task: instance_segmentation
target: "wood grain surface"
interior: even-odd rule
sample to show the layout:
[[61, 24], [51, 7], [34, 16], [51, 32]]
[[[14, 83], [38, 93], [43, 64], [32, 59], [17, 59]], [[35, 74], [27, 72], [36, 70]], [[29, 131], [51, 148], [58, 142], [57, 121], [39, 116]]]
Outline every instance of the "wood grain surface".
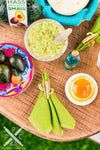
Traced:
[[[64, 61], [66, 56], [71, 50], [75, 49], [77, 45], [81, 42], [81, 40], [85, 37], [86, 33], [90, 31], [100, 11], [100, 9], [98, 9], [96, 13], [90, 22], [84, 21], [80, 26], [76, 27], [71, 27], [73, 28], [73, 32], [69, 38], [69, 44], [67, 49], [63, 56], [56, 60], [52, 62], [44, 62], [38, 61], [33, 58], [32, 58], [34, 65], [35, 69], [35, 73], [31, 84], [23, 93], [17, 96], [9, 98], [0, 98], [0, 113], [2, 114], [26, 130], [36, 135], [46, 139], [57, 141], [71, 141], [87, 137], [100, 131], [100, 71], [96, 66], [97, 59], [98, 53], [100, 50], [100, 44], [95, 44], [95, 46], [94, 47], [80, 52], [81, 60], [78, 66], [75, 70], [71, 71], [68, 71], [64, 69]], [[64, 133], [62, 136], [58, 136], [52, 133], [48, 134], [42, 134], [36, 130], [33, 126], [28, 120], [28, 118], [38, 97], [39, 93], [38, 84], [41, 83], [41, 75], [45, 70], [48, 74], [50, 78], [51, 83], [51, 87], [55, 89], [56, 94], [59, 99], [75, 119], [76, 120], [76, 124], [74, 130], [64, 129]], [[66, 98], [65, 93], [65, 84], [69, 77], [80, 72], [89, 74], [97, 81], [99, 89], [98, 95], [94, 102], [89, 105], [81, 107], [73, 104]], [[24, 36], [26, 29], [24, 28], [19, 28], [7, 26], [1, 23], [0, 24], [0, 43], [7, 42], [16, 44], [24, 48], [25, 48], [24, 43]], [[70, 26], [65, 26], [66, 29]]]

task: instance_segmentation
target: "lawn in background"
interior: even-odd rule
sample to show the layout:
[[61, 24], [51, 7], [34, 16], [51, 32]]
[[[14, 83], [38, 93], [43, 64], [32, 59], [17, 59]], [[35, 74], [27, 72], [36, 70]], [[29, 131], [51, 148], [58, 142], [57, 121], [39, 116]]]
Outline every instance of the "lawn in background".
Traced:
[[4, 116], [0, 115], [0, 150], [18, 150], [16, 149], [23, 150], [100, 150], [100, 145], [97, 144], [88, 139], [85, 139], [72, 142], [55, 142], [43, 139], [32, 134], [24, 130], [22, 130], [20, 134], [17, 136], [15, 136], [19, 139], [20, 137], [20, 140], [23, 145], [23, 147], [19, 146], [21, 145], [15, 144], [17, 143], [13, 140], [5, 147], [3, 146], [4, 144], [10, 137], [6, 132], [3, 127], [5, 126], [6, 127], [14, 134], [20, 127], [15, 124], [6, 118]]

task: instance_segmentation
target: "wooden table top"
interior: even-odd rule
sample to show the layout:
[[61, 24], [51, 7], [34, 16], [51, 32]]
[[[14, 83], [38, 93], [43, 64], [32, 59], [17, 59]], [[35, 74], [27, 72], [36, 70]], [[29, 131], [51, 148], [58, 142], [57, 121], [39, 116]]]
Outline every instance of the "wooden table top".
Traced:
[[[67, 49], [63, 56], [56, 60], [52, 62], [44, 62], [38, 61], [33, 58], [32, 58], [34, 65], [35, 69], [35, 73], [31, 84], [23, 93], [17, 96], [9, 98], [0, 98], [0, 113], [2, 114], [26, 130], [36, 135], [50, 140], [59, 141], [71, 141], [87, 137], [100, 131], [100, 71], [96, 66], [98, 52], [100, 51], [100, 44], [95, 44], [95, 46], [94, 47], [80, 52], [81, 60], [78, 66], [75, 70], [71, 71], [68, 71], [64, 69], [64, 61], [66, 56], [71, 50], [75, 49], [77, 45], [81, 42], [81, 40], [85, 37], [86, 33], [90, 31], [100, 11], [100, 9], [98, 9], [98, 10], [91, 21], [90, 22], [84, 21], [80, 26], [76, 27], [71, 27], [73, 28], [73, 32], [69, 38], [69, 44]], [[55, 89], [56, 94], [59, 99], [75, 119], [76, 120], [76, 124], [74, 130], [64, 129], [64, 133], [62, 136], [58, 136], [52, 133], [48, 134], [42, 134], [35, 129], [32, 124], [28, 121], [28, 118], [38, 97], [39, 93], [38, 84], [41, 83], [41, 75], [45, 70], [48, 74], [50, 78], [51, 82], [51, 87]], [[70, 102], [65, 95], [65, 91], [64, 90], [66, 81], [67, 81], [69, 77], [79, 72], [83, 73], [87, 73], [91, 75], [97, 81], [99, 89], [98, 95], [96, 99], [90, 105], [84, 106], [78, 106]], [[21, 28], [11, 27], [0, 23], [0, 43], [13, 43], [25, 48], [24, 41], [25, 28]], [[66, 29], [69, 26], [65, 26]]]

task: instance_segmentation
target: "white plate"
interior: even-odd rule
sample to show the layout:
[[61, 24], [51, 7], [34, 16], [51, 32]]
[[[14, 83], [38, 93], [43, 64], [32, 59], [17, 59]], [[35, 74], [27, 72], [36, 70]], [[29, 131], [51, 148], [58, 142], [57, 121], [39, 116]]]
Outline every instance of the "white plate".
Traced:
[[[91, 101], [92, 103], [95, 98], [96, 98], [98, 91], [98, 87], [96, 82], [90, 75], [83, 73], [78, 73], [70, 77], [66, 83], [65, 88], [65, 93], [69, 100], [73, 103], [80, 106], [87, 105], [91, 103]], [[93, 96], [91, 96], [93, 97], [88, 100], [83, 102], [79, 102], [72, 98], [72, 97], [69, 92], [69, 87], [71, 83], [73, 80], [74, 79], [77, 77], [80, 77], [78, 76], [83, 76], [89, 78], [93, 83], [95, 87]]]
[[48, 0], [48, 2], [55, 11], [60, 14], [65, 15], [72, 15], [77, 13], [81, 10], [88, 4], [89, 0]]

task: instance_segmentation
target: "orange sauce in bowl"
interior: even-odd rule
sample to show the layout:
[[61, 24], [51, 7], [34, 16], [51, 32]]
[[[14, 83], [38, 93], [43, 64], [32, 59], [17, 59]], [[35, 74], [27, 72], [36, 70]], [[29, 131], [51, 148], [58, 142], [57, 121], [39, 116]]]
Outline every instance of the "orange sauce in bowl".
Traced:
[[75, 96], [82, 99], [86, 98], [90, 96], [92, 92], [92, 86], [90, 82], [86, 79], [79, 78], [81, 79], [76, 80], [73, 85], [72, 89]]
[[91, 103], [93, 101], [94, 101], [97, 95], [98, 91], [98, 86], [94, 78], [89, 75], [85, 73], [78, 73], [69, 78], [67, 82], [66, 81], [65, 89], [65, 93], [68, 99], [74, 104], [81, 106], [87, 105]]
[[80, 76], [75, 78], [74, 78], [70, 84], [69, 89], [69, 93], [73, 99], [79, 102], [82, 102], [90, 100], [93, 96], [94, 94], [95, 88], [94, 84], [90, 78], [84, 76]]

